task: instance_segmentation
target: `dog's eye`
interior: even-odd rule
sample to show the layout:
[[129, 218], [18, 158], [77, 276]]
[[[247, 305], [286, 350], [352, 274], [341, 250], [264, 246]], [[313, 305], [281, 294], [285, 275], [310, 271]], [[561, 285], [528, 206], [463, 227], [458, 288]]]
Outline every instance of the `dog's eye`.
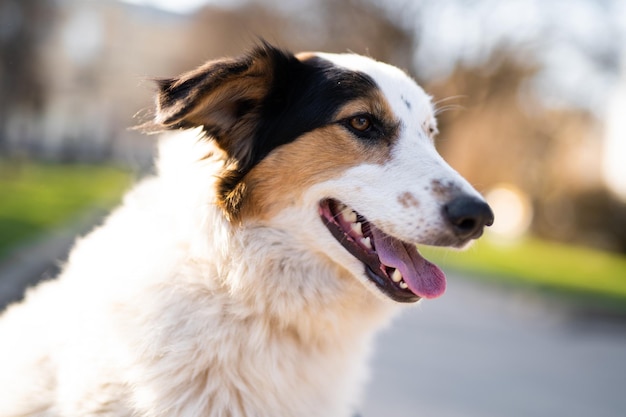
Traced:
[[372, 127], [372, 122], [370, 117], [366, 115], [361, 115], [352, 117], [348, 120], [349, 126], [353, 129], [359, 132], [365, 132]]
[[386, 124], [372, 114], [366, 113], [363, 113], [355, 115], [337, 121], [354, 135], [360, 139], [368, 141], [375, 141], [383, 138], [395, 131], [395, 126], [388, 124]]

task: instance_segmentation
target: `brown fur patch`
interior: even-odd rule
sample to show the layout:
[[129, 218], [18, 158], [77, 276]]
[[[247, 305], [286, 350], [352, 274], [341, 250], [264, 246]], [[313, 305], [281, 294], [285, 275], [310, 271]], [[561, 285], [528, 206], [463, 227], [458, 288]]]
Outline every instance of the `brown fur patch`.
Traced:
[[247, 193], [243, 202], [241, 216], [246, 218], [267, 219], [275, 215], [284, 207], [295, 204], [306, 189], [317, 183], [340, 176], [347, 169], [362, 164], [384, 164], [390, 157], [390, 148], [382, 144], [372, 145], [361, 142], [339, 124], [332, 124], [304, 135], [297, 140], [277, 149], [254, 168], [243, 181], [247, 186]]
[[433, 179], [431, 183], [432, 190], [434, 194], [438, 197], [446, 198], [452, 194], [458, 189], [451, 183], [445, 183], [437, 179]]
[[413, 194], [409, 192], [405, 192], [400, 195], [399, 195], [397, 199], [400, 204], [405, 208], [415, 208], [419, 207], [420, 203], [419, 202]]
[[306, 52], [300, 52], [295, 55], [300, 61], [305, 61], [311, 59], [317, 59], [318, 57], [318, 55], [314, 52], [308, 52], [304, 51]]

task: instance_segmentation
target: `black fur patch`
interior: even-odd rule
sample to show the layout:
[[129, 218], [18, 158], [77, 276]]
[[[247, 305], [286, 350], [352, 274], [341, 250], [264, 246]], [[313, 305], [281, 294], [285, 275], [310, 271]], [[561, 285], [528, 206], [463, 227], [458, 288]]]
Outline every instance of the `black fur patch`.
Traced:
[[338, 68], [328, 61], [315, 57], [302, 62], [297, 60], [289, 60], [288, 65], [274, 67], [275, 72], [272, 85], [267, 96], [261, 104], [259, 123], [253, 139], [252, 152], [247, 166], [241, 166], [242, 173], [247, 172], [274, 149], [279, 146], [293, 141], [302, 135], [332, 122], [340, 107], [350, 101], [363, 96], [377, 86], [368, 75]]
[[300, 60], [293, 54], [264, 43], [242, 57], [210, 62], [199, 68], [177, 78], [158, 81], [160, 92], [157, 101], [156, 125], [168, 129], [190, 128], [202, 125], [207, 135], [216, 140], [234, 162], [234, 169], [222, 177], [218, 192], [223, 201], [232, 201], [227, 210], [236, 212], [239, 199], [235, 196], [242, 194], [239, 183], [251, 169], [277, 147], [291, 142], [306, 133], [331, 123], [341, 106], [359, 97], [367, 96], [376, 86], [375, 81], [365, 74], [340, 68], [328, 61], [314, 56]]

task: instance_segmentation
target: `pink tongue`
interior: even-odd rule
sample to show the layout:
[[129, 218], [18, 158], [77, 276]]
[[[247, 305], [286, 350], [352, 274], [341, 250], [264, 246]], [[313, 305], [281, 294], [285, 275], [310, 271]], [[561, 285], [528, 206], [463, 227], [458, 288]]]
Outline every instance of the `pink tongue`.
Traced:
[[398, 269], [401, 273], [410, 290], [417, 295], [424, 298], [434, 298], [443, 294], [446, 287], [446, 279], [444, 273], [435, 265], [423, 258], [419, 253], [415, 245], [405, 243], [386, 234], [372, 226], [371, 229], [374, 239], [376, 252], [378, 253], [380, 260], [384, 265]]

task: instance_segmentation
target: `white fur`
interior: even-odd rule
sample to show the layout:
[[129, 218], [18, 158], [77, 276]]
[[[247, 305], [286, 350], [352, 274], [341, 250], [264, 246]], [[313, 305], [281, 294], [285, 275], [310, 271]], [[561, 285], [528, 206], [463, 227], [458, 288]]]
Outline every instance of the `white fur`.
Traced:
[[[196, 130], [162, 140], [158, 174], [139, 183], [104, 224], [77, 243], [60, 278], [29, 291], [25, 302], [10, 307], [0, 322], [0, 417], [46, 416], [221, 417], [350, 417], [357, 407], [366, 373], [365, 365], [373, 335], [390, 318], [395, 306], [363, 277], [363, 265], [343, 249], [318, 220], [317, 204], [321, 198], [337, 196], [391, 234], [412, 242], [426, 242], [444, 232], [439, 202], [423, 186], [433, 180], [452, 181], [467, 192], [475, 192], [436, 154], [427, 128], [434, 122], [429, 97], [400, 70], [362, 57], [323, 55], [339, 65], [353, 67], [370, 74], [380, 86], [402, 124], [400, 137], [388, 164], [356, 166], [335, 179], [319, 183], [307, 190], [301, 200], [266, 223], [245, 222], [241, 227], [231, 225], [214, 203], [214, 181], [223, 164], [218, 157], [201, 161], [213, 144], [196, 140]], [[421, 202], [420, 211], [409, 211], [398, 202], [399, 194], [410, 192]], [[422, 226], [418, 218], [429, 220], [429, 227]], [[403, 102], [409, 99], [411, 110]]]

